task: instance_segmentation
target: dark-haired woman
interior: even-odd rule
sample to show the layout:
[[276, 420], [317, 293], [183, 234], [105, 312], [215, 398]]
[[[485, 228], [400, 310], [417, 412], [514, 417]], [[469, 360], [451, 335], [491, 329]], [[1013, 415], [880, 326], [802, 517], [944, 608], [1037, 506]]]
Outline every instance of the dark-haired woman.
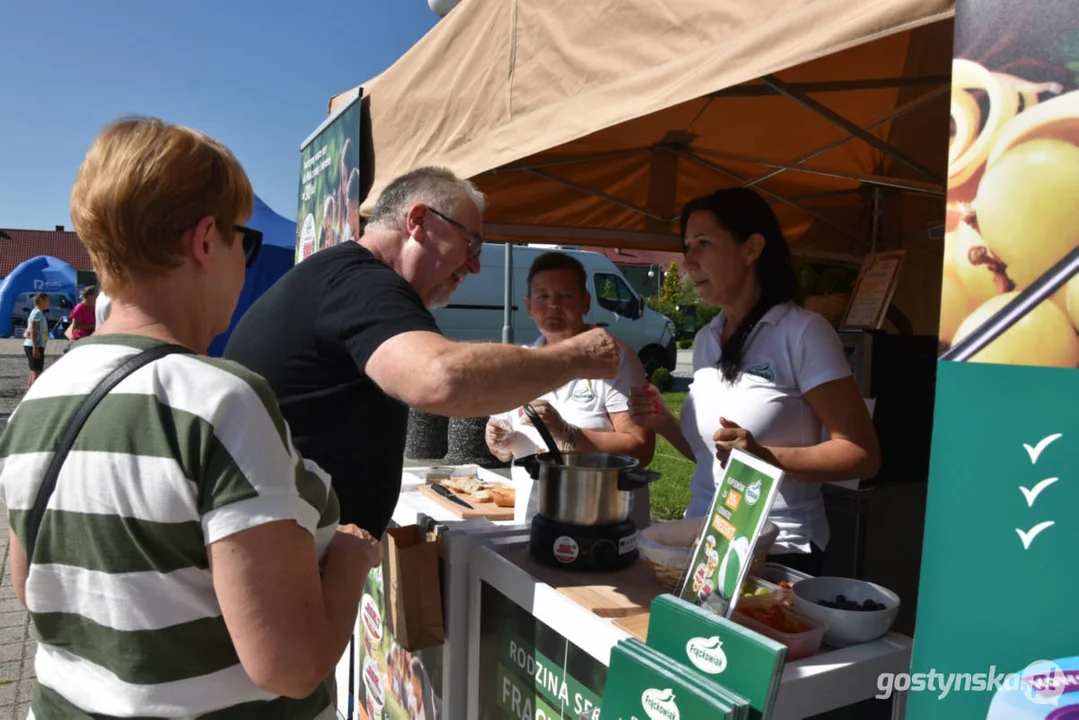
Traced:
[[[679, 421], [667, 410], [654, 386], [639, 387], [631, 393], [630, 412], [636, 423], [660, 432], [684, 455], [697, 463], [687, 517], [705, 515], [731, 449], [737, 447], [783, 469], [787, 473], [768, 518], [781, 529], [773, 551], [779, 561], [817, 575], [829, 534], [820, 483], [871, 476], [879, 470], [879, 447], [873, 423], [853, 378], [836, 331], [820, 316], [793, 304], [797, 286], [790, 253], [774, 212], [762, 197], [748, 188], [720, 190], [687, 203], [681, 217], [686, 269], [702, 301], [723, 307], [722, 313], [696, 334], [694, 346], [694, 378]], [[822, 428], [827, 430], [830, 438], [822, 441]]]

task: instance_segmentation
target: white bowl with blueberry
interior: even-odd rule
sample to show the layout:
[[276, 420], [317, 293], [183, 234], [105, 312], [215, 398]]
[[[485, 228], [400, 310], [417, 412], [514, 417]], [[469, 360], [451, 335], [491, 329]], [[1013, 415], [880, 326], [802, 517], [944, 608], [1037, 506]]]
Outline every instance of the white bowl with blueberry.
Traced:
[[826, 623], [828, 627], [823, 639], [824, 643], [833, 647], [844, 647], [874, 640], [888, 632], [895, 620], [900, 606], [900, 598], [892, 591], [873, 583], [856, 579], [837, 577], [814, 577], [795, 582], [792, 593], [794, 609], [811, 618]]

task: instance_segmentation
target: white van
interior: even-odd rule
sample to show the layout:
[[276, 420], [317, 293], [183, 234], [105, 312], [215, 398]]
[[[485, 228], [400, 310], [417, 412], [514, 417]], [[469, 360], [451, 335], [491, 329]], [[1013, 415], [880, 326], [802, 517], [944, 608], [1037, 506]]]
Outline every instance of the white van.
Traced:
[[[12, 308], [12, 324], [14, 337], [21, 338], [26, 326], [28, 317], [34, 306], [34, 297], [38, 291], [24, 292], [17, 295]], [[70, 297], [62, 293], [49, 292], [50, 306], [46, 316], [50, 329], [55, 328], [57, 324], [73, 310], [74, 306]]]
[[[674, 322], [648, 307], [633, 290], [620, 271], [607, 257], [599, 253], [558, 248], [514, 245], [512, 253], [512, 340], [516, 345], [530, 344], [540, 336], [535, 323], [527, 314], [524, 301], [527, 291], [527, 274], [537, 256], [554, 250], [568, 254], [581, 262], [588, 276], [587, 287], [593, 301], [584, 322], [602, 327], [634, 348], [649, 374], [660, 366], [674, 372], [677, 355]], [[488, 243], [482, 248], [480, 273], [466, 278], [454, 293], [447, 307], [431, 311], [444, 335], [456, 340], [501, 342], [503, 336], [505, 272], [505, 245]]]

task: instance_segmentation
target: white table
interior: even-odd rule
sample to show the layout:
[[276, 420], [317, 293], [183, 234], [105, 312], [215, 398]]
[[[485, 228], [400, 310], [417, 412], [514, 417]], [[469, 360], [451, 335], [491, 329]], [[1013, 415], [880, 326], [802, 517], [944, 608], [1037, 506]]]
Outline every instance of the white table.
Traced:
[[[878, 694], [877, 677], [882, 672], [909, 672], [913, 639], [891, 632], [879, 640], [842, 649], [825, 648], [814, 656], [786, 664], [774, 716], [774, 720], [795, 720], [872, 699]], [[536, 579], [503, 555], [518, 550], [528, 542], [527, 532], [519, 532], [492, 539], [472, 557], [469, 567], [470, 595], [478, 601], [481, 583], [488, 583], [523, 609], [604, 665], [609, 665], [611, 650], [617, 642], [631, 636], [608, 619], [598, 617], [550, 586]], [[467, 714], [451, 716], [476, 720], [480, 705], [480, 631], [483, 608], [476, 602], [469, 607], [468, 633]], [[893, 696], [893, 720], [905, 719], [905, 694], [895, 692]]]

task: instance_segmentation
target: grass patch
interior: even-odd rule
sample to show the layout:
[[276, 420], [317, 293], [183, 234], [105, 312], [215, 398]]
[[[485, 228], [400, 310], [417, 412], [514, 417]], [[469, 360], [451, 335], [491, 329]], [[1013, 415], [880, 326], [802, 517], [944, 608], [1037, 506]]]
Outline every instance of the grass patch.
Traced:
[[[688, 506], [691, 496], [690, 483], [695, 467], [695, 463], [687, 459], [664, 438], [657, 436], [655, 456], [648, 468], [659, 473], [663, 476], [650, 486], [652, 516], [658, 520], [680, 519]], [[687, 396], [687, 392], [666, 392], [664, 396], [665, 402], [676, 417], [680, 417], [682, 406]]]

